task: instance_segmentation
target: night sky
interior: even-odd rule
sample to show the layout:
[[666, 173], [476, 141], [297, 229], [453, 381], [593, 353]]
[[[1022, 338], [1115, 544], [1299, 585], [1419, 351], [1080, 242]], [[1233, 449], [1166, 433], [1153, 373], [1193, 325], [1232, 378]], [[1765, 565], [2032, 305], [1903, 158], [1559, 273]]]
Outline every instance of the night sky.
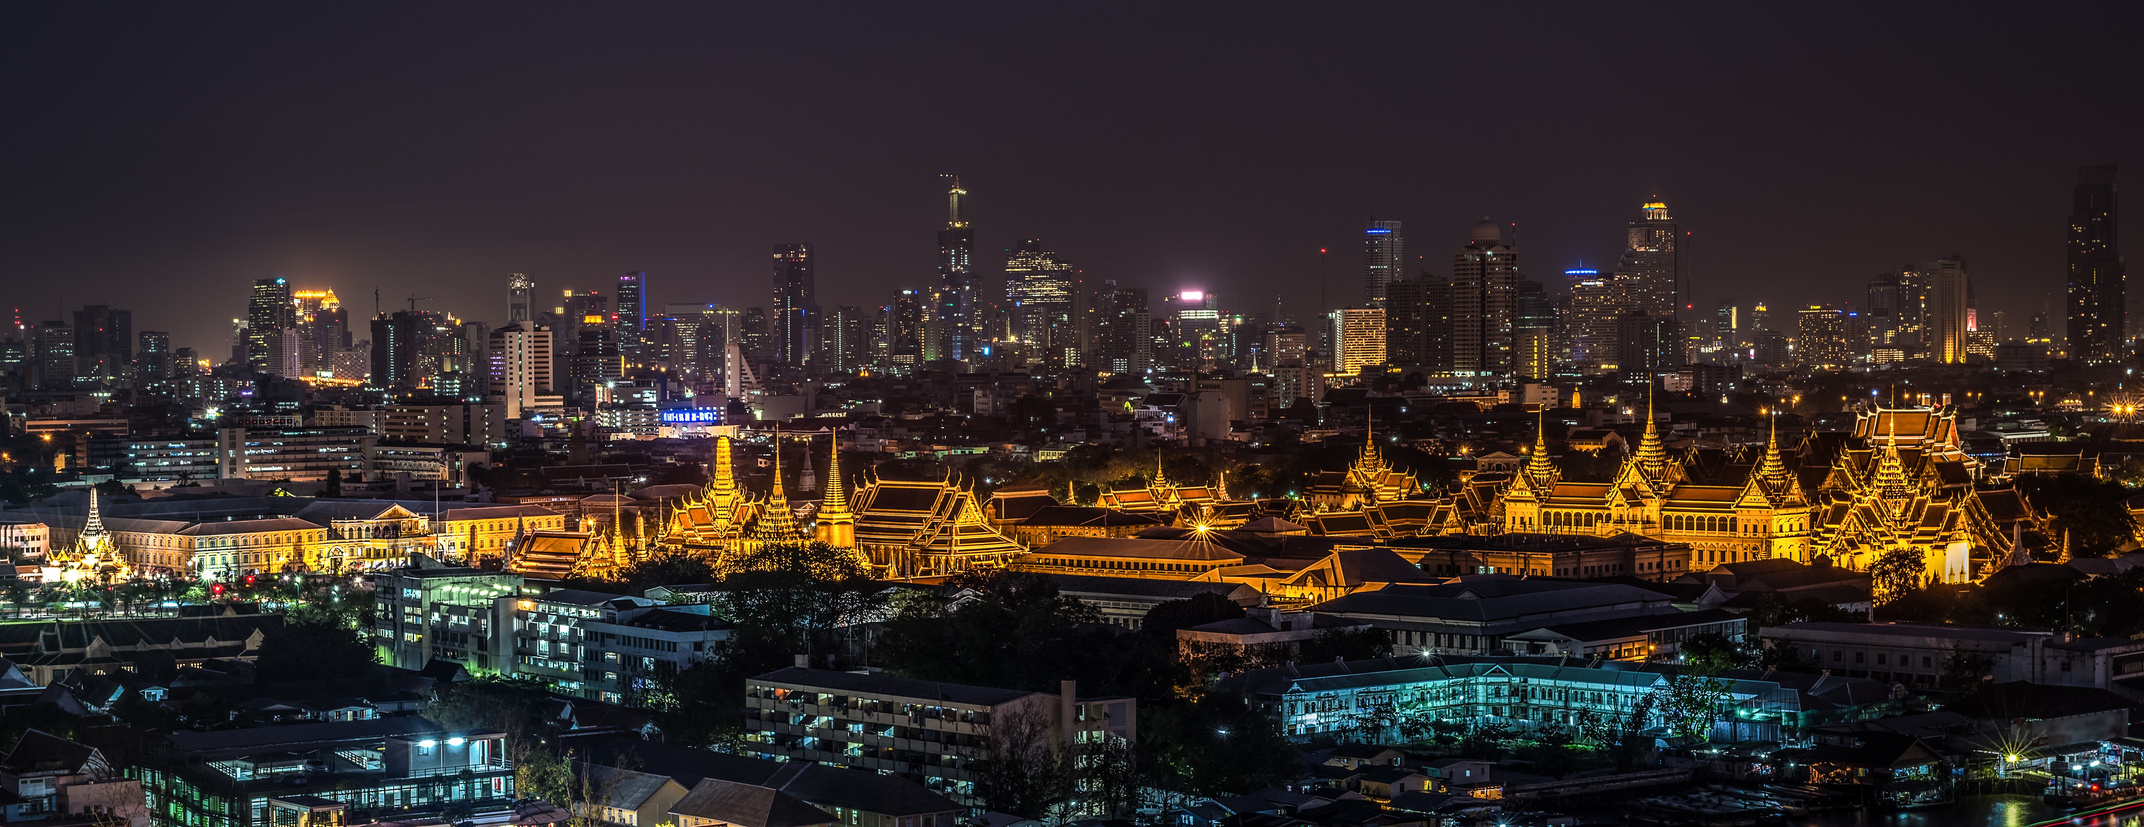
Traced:
[[[1967, 17], [1848, 5], [1661, 4], [1443, 5], [1025, 4], [237, 4], [1, 4], [0, 305], [33, 322], [97, 301], [134, 309], [136, 329], [161, 329], [219, 359], [253, 278], [281, 274], [300, 287], [333, 286], [361, 320], [376, 285], [390, 310], [415, 291], [422, 307], [503, 322], [507, 274], [529, 272], [548, 298], [569, 287], [609, 289], [624, 270], [650, 272], [650, 300], [766, 304], [771, 243], [809, 240], [819, 248], [821, 304], [878, 304], [888, 288], [927, 284], [944, 215], [940, 172], [963, 174], [986, 271], [1019, 239], [1038, 236], [1095, 280], [1218, 291], [1231, 308], [1316, 310], [1321, 246], [1334, 304], [1360, 300], [1360, 227], [1373, 215], [1405, 221], [1409, 255], [1439, 274], [1481, 215], [1518, 224], [1522, 269], [1547, 280], [1580, 263], [1611, 263], [1640, 202], [1657, 192], [1695, 237], [1689, 262], [1700, 309], [1720, 299], [1862, 303], [1871, 274], [1955, 252], [1968, 256], [1982, 308], [2012, 310], [2015, 334], [2045, 298], [2061, 314], [2064, 224], [2076, 164], [2124, 163], [2130, 181], [2144, 180], [2144, 31], [2136, 4], [2000, 6]], [[2122, 235], [2144, 245], [2133, 202]]]

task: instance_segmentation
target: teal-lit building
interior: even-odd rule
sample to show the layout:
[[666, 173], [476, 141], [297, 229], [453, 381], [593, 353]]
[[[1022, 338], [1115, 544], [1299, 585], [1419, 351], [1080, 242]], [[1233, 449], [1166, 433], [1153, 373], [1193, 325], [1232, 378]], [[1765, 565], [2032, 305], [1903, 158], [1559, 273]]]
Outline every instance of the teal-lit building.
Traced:
[[[1289, 738], [1305, 739], [1334, 733], [1378, 737], [1378, 730], [1409, 720], [1460, 721], [1469, 725], [1498, 724], [1516, 733], [1574, 726], [1584, 711], [1612, 719], [1626, 718], [1643, 698], [1665, 688], [1675, 668], [1671, 665], [1563, 658], [1420, 656], [1396, 659], [1287, 666], [1250, 672], [1234, 680], [1235, 688], [1276, 716]], [[1887, 710], [1893, 698], [1880, 685], [1865, 681], [1857, 709], [1847, 710], [1795, 683], [1763, 679], [1753, 672], [1727, 672], [1719, 676], [1727, 689], [1715, 714], [1711, 740], [1718, 742], [1778, 741], [1815, 722], [1873, 716]], [[1658, 708], [1651, 713], [1653, 728], [1666, 732]]]
[[271, 827], [278, 801], [343, 804], [352, 822], [394, 819], [400, 815], [495, 809], [515, 800], [513, 763], [507, 756], [503, 733], [452, 733], [421, 717], [402, 717], [200, 732], [182, 731], [169, 734], [158, 747], [140, 753], [126, 769], [127, 776], [141, 781], [154, 827]]

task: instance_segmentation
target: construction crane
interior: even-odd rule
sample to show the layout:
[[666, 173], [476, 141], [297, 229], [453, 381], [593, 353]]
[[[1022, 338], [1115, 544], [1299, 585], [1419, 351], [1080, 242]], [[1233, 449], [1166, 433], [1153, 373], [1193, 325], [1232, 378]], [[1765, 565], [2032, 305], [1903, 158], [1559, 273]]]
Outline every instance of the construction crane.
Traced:
[[416, 302], [424, 300], [429, 300], [433, 297], [426, 297], [418, 296], [413, 293], [407, 299], [410, 305], [410, 310], [412, 313], [416, 312]]

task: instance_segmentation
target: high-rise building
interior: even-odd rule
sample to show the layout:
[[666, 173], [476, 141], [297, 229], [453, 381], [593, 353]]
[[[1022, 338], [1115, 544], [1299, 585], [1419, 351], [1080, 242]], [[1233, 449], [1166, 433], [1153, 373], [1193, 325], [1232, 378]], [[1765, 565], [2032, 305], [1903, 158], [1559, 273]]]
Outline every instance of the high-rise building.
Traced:
[[2125, 343], [2128, 312], [2124, 263], [2119, 252], [2117, 233], [2118, 206], [2116, 185], [2117, 167], [2113, 165], [2079, 167], [2079, 182], [2073, 190], [2073, 207], [2068, 226], [2067, 259], [2068, 350], [2072, 357], [2087, 362], [2117, 362], [2128, 353]]
[[1923, 324], [1925, 332], [1924, 344], [1929, 357], [1946, 364], [1967, 362], [1969, 333], [1970, 284], [1964, 257], [1954, 254], [1927, 265], [1924, 269], [1930, 276], [1927, 294], [1927, 309]]
[[1501, 228], [1485, 216], [1472, 230], [1468, 243], [1455, 254], [1452, 282], [1452, 367], [1460, 375], [1506, 375], [1513, 369], [1517, 285], [1519, 280], [1517, 250], [1503, 243]]
[[1154, 352], [1156, 363], [1171, 368], [1189, 370], [1210, 370], [1221, 357], [1222, 322], [1216, 295], [1202, 290], [1185, 290], [1163, 299], [1164, 310], [1153, 323], [1153, 331], [1156, 341]]
[[1842, 309], [1820, 305], [1812, 305], [1799, 312], [1795, 354], [1800, 365], [1821, 368], [1840, 368], [1849, 365], [1853, 350], [1850, 346], [1847, 325], [1847, 312]]
[[926, 292], [913, 289], [902, 289], [894, 292], [883, 311], [884, 367], [897, 374], [906, 374], [915, 370], [923, 363], [923, 343], [925, 335], [925, 317], [930, 298]]
[[1629, 223], [1626, 233], [1626, 247], [1617, 270], [1629, 275], [1632, 282], [1627, 310], [1641, 310], [1654, 317], [1675, 317], [1679, 308], [1681, 287], [1678, 254], [1678, 229], [1665, 204], [1656, 198], [1643, 204], [1642, 217]]
[[286, 278], [276, 277], [255, 280], [249, 302], [245, 343], [251, 368], [257, 372], [269, 372], [271, 357], [271, 343], [278, 331], [296, 327], [296, 306]]
[[818, 340], [818, 354], [814, 357], [815, 363], [834, 373], [853, 373], [869, 366], [876, 310], [850, 305], [838, 305], [824, 317]]
[[509, 307], [507, 323], [532, 323], [534, 319], [532, 314], [534, 281], [527, 274], [515, 273], [509, 277]]
[[94, 381], [108, 381], [132, 374], [133, 338], [131, 311], [113, 308], [107, 305], [89, 305], [74, 313], [75, 357], [77, 361], [75, 376]]
[[1554, 307], [1543, 284], [1535, 280], [1521, 280], [1518, 285], [1515, 300], [1514, 329], [1514, 374], [1537, 379], [1548, 378], [1554, 374], [1559, 361], [1557, 318]]
[[1616, 318], [1616, 367], [1628, 378], [1653, 375], [1677, 364], [1679, 327], [1673, 318], [1654, 316], [1641, 310], [1631, 310]]
[[300, 352], [301, 371], [308, 377], [331, 371], [334, 354], [352, 345], [346, 312], [332, 289], [293, 291]]
[[1332, 372], [1339, 375], [1356, 375], [1365, 367], [1384, 365], [1386, 360], [1385, 309], [1381, 308], [1345, 308], [1332, 311], [1330, 318], [1334, 348]]
[[514, 321], [490, 332], [489, 340], [489, 395], [495, 401], [504, 402], [506, 419], [523, 419], [526, 411], [548, 403], [556, 405], [557, 399], [544, 400], [553, 395], [553, 373], [554, 365], [552, 331], [528, 321]]
[[137, 383], [144, 385], [173, 377], [173, 354], [169, 332], [145, 330], [138, 334], [134, 358], [134, 373]]
[[1387, 299], [1387, 286], [1405, 277], [1407, 262], [1404, 255], [1404, 243], [1400, 220], [1380, 220], [1373, 217], [1365, 231], [1365, 279], [1366, 299], [1373, 306], [1379, 306]]
[[1090, 305], [1093, 346], [1089, 365], [1097, 370], [1115, 373], [1145, 373], [1152, 365], [1151, 317], [1146, 290], [1139, 288], [1120, 288], [1115, 280], [1104, 280]]
[[1321, 374], [1309, 364], [1309, 336], [1300, 326], [1291, 324], [1273, 326], [1267, 330], [1265, 348], [1272, 363], [1268, 371], [1273, 377], [1273, 398], [1279, 408], [1291, 407], [1298, 398], [1316, 399], [1321, 395], [1318, 391]]
[[424, 356], [437, 324], [426, 311], [398, 311], [373, 318], [370, 323], [372, 359], [371, 372], [371, 385], [392, 390], [403, 391], [415, 389], [424, 376]]
[[1057, 259], [1056, 253], [1045, 250], [1040, 239], [1027, 239], [1011, 252], [1006, 265], [1006, 295], [1014, 317], [1013, 331], [1036, 364], [1050, 368], [1062, 368], [1080, 362], [1075, 316], [1076, 272], [1071, 265]]
[[30, 330], [28, 338], [29, 364], [31, 368], [29, 380], [34, 387], [51, 390], [66, 389], [73, 386], [77, 377], [76, 338], [73, 330], [64, 321], [47, 321]]
[[1611, 368], [1617, 364], [1617, 320], [1622, 314], [1627, 298], [1627, 281], [1618, 279], [1615, 274], [1605, 275], [1593, 268], [1573, 268], [1565, 271], [1571, 295], [1570, 316], [1566, 324], [1571, 337], [1572, 360], [1582, 371]]
[[774, 244], [773, 253], [773, 299], [771, 325], [774, 360], [791, 367], [802, 367], [808, 362], [813, 340], [813, 327], [817, 319], [815, 262], [811, 243]]
[[1722, 350], [1733, 350], [1741, 348], [1744, 339], [1742, 317], [1739, 308], [1728, 300], [1720, 300], [1716, 306], [1714, 327], [1715, 345]]
[[967, 194], [957, 174], [942, 175], [950, 184], [947, 195], [949, 218], [945, 228], [938, 233], [939, 251], [938, 260], [939, 282], [936, 291], [935, 311], [930, 319], [933, 359], [973, 360], [980, 333], [975, 278], [972, 263], [972, 253], [975, 241], [973, 228], [963, 215], [963, 202]]
[[1420, 370], [1433, 374], [1451, 371], [1451, 280], [1424, 272], [1416, 278], [1396, 280], [1388, 284], [1385, 305], [1387, 313], [1387, 361], [1392, 365], [1406, 371]]
[[625, 353], [638, 353], [647, 324], [648, 315], [646, 301], [646, 275], [644, 271], [633, 271], [620, 276], [618, 282], [616, 319], [620, 346]]

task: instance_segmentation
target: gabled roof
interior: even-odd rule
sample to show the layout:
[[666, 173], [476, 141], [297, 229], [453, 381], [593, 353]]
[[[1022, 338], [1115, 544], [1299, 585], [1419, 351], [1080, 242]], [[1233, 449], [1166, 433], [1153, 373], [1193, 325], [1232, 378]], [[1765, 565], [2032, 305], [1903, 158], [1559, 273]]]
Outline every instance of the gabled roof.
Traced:
[[91, 747], [36, 729], [29, 729], [19, 740], [0, 765], [13, 775], [39, 773], [80, 774], [97, 758], [97, 751]]
[[786, 793], [770, 788], [705, 777], [687, 795], [671, 806], [672, 814], [710, 819], [739, 827], [809, 827], [834, 823], [834, 817]]

